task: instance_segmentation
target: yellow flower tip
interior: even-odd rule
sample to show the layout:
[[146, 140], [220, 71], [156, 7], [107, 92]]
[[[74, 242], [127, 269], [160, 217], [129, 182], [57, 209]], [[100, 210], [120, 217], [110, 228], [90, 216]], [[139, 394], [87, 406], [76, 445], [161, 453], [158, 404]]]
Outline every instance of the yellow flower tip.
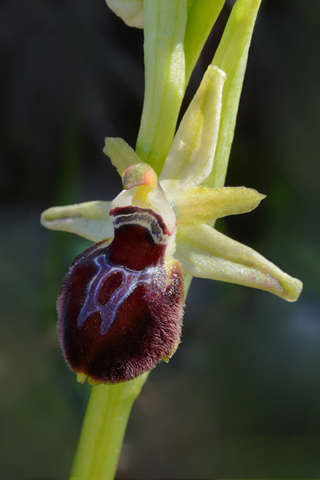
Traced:
[[110, 157], [110, 153], [109, 155], [110, 150], [112, 147], [112, 142], [114, 142], [115, 138], [111, 137], [106, 137], [105, 140], [105, 144], [102, 150], [104, 154]]
[[[50, 210], [51, 210], [50, 208], [41, 213], [40, 221], [41, 225], [46, 227], [48, 225], [46, 225], [48, 221], [48, 219], [50, 215]], [[49, 216], [48, 214], [49, 212]]]
[[63, 208], [59, 207], [52, 207], [47, 209], [41, 214], [40, 221], [41, 225], [49, 229], [55, 229], [56, 222], [58, 221], [63, 222], [64, 218], [62, 212], [63, 212]]
[[261, 201], [266, 198], [266, 195], [260, 193], [254, 189], [249, 188], [245, 187], [224, 187], [216, 190], [218, 199], [217, 202], [223, 205], [222, 210], [223, 215], [218, 216], [224, 216], [228, 210], [228, 215], [246, 213], [251, 211], [258, 207]]
[[80, 372], [78, 373], [77, 374], [77, 380], [80, 384], [81, 382], [83, 385], [87, 378], [88, 379], [88, 383], [93, 386], [96, 386], [101, 384], [101, 382], [95, 380], [91, 377], [86, 375], [85, 373]]
[[77, 381], [80, 383], [84, 384], [85, 381], [87, 377], [87, 375], [83, 373], [78, 373], [77, 376]]
[[88, 376], [88, 383], [93, 386], [97, 386], [103, 384], [102, 382], [94, 380], [92, 377]]
[[127, 190], [133, 187], [144, 186], [151, 190], [157, 188], [157, 176], [153, 169], [149, 165], [145, 163], [139, 163], [130, 166], [124, 171], [123, 176], [123, 189]]
[[284, 272], [275, 267], [275, 271], [261, 270], [260, 272], [256, 272], [256, 279], [259, 283], [259, 278], [261, 278], [260, 284], [260, 288], [264, 289], [270, 293], [274, 294], [289, 302], [295, 302], [299, 297], [301, 293], [303, 286], [302, 282], [299, 279], [292, 277]]
[[303, 288], [303, 284], [300, 280], [296, 278], [290, 277], [290, 282], [289, 280], [284, 288], [284, 293], [283, 298], [289, 302], [293, 302], [297, 301], [301, 293]]

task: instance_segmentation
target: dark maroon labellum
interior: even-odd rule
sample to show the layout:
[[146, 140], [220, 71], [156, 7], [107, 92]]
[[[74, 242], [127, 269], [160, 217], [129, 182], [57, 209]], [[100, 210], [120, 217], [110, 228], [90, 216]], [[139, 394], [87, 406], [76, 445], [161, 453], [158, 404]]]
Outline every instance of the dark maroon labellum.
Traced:
[[[150, 221], [144, 216], [143, 221], [136, 221], [132, 214], [128, 223], [128, 213], [124, 207], [116, 214], [115, 235], [113, 241], [102, 241], [89, 248], [74, 260], [65, 278], [58, 301], [59, 325], [59, 337], [66, 361], [72, 370], [86, 375], [96, 382], [109, 383], [116, 383], [132, 379], [154, 367], [161, 360], [171, 357], [179, 344], [183, 309], [183, 278], [180, 264], [174, 260], [169, 260], [170, 268], [166, 267], [164, 259], [166, 246], [164, 239], [166, 233], [164, 227], [157, 220], [157, 216], [148, 210]], [[135, 208], [137, 212], [141, 215], [141, 209]]]

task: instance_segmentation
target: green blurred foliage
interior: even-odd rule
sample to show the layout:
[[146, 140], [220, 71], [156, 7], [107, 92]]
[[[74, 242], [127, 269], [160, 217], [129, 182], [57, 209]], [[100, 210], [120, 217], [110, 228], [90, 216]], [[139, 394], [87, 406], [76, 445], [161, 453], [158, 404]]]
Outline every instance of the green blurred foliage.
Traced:
[[[320, 152], [318, 130], [320, 110], [320, 6], [318, 0], [264, 0], [254, 35], [227, 180], [227, 185], [247, 185], [268, 195], [259, 210], [218, 223], [217, 227], [255, 248], [289, 273], [302, 279], [305, 287], [299, 302], [290, 304], [263, 292], [204, 280], [194, 280], [187, 300], [182, 343], [169, 365], [161, 364], [155, 369], [134, 406], [119, 466], [119, 478], [315, 478], [320, 470], [320, 387], [319, 204]], [[52, 205], [115, 197], [121, 188], [120, 179], [102, 152], [105, 136], [122, 136], [134, 147], [143, 99], [143, 32], [126, 27], [101, 1], [67, 0], [63, 2], [13, 0], [1, 6], [0, 27], [2, 122], [0, 149], [1, 220], [0, 279], [1, 305], [0, 346], [0, 478], [67, 478], [90, 388], [78, 384], [63, 362], [57, 342], [55, 300], [64, 274], [73, 257], [88, 245], [86, 241], [61, 233], [43, 231], [38, 220], [42, 210]], [[232, 2], [228, 2], [204, 50], [186, 95], [189, 100], [211, 58]]]

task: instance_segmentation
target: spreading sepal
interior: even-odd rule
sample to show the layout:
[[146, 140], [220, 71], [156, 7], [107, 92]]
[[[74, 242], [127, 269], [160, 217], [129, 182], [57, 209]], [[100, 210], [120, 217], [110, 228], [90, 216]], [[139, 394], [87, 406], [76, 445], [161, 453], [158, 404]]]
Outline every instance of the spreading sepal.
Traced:
[[95, 242], [108, 238], [113, 236], [113, 227], [108, 214], [110, 208], [111, 202], [105, 201], [92, 201], [78, 204], [59, 207], [52, 207], [46, 210], [42, 213], [40, 221], [43, 226], [51, 230], [63, 231], [76, 234]]
[[264, 290], [274, 294], [288, 301], [296, 301], [302, 291], [302, 282], [295, 278], [291, 277], [254, 250], [228, 237], [207, 225], [203, 224], [194, 228], [187, 226], [180, 226], [177, 233], [177, 247], [175, 255], [181, 263], [185, 273], [197, 277], [229, 282]]

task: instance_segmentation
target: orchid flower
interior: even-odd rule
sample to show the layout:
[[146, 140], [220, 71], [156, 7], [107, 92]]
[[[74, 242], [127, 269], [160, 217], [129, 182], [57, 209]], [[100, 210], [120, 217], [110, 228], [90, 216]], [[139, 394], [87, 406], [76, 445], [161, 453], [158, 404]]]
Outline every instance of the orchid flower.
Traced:
[[[66, 360], [82, 382], [88, 376], [91, 383], [113, 383], [134, 378], [151, 369], [161, 360], [170, 358], [179, 344], [182, 313], [182, 272], [188, 279], [192, 276], [230, 282], [266, 290], [289, 301], [296, 300], [303, 286], [300, 281], [286, 274], [255, 251], [220, 233], [211, 225], [217, 218], [247, 212], [257, 207], [264, 196], [252, 189], [241, 187], [224, 187], [215, 189], [201, 185], [212, 171], [219, 129], [223, 88], [226, 76], [221, 69], [210, 65], [179, 127], [158, 180], [154, 170], [139, 158], [133, 149], [121, 138], [107, 138], [104, 150], [122, 177], [124, 189], [112, 202], [98, 201], [63, 207], [50, 208], [42, 214], [42, 223], [46, 228], [73, 232], [97, 243], [76, 259], [66, 277], [58, 303], [60, 339]], [[105, 335], [121, 321], [118, 317], [128, 315], [127, 310], [131, 312], [128, 322], [130, 337], [124, 344], [123, 335], [115, 340], [114, 334]], [[78, 329], [67, 318], [76, 316], [73, 298], [81, 296], [86, 296], [78, 310]], [[101, 322], [100, 337], [106, 338], [95, 351], [89, 343], [97, 343], [96, 325], [92, 333], [90, 323]], [[146, 302], [148, 309], [153, 311], [162, 305], [162, 314], [144, 317], [139, 311]], [[94, 269], [85, 282], [83, 269], [91, 267], [93, 259], [99, 267]], [[152, 280], [153, 274], [163, 293], [158, 297]], [[111, 266], [100, 255], [110, 249]], [[163, 285], [159, 279], [161, 272], [154, 265], [164, 264]], [[139, 228], [148, 233], [150, 240], [141, 239]], [[141, 333], [142, 318], [146, 318], [145, 332]], [[142, 285], [144, 293], [139, 296], [136, 288]], [[82, 325], [85, 331], [75, 339], [75, 330], [81, 332]], [[146, 300], [146, 292], [150, 295], [150, 300]]]
[[233, 7], [217, 51], [175, 134], [177, 119], [186, 86], [204, 44], [224, 4], [224, 0], [106, 0], [108, 5], [129, 25], [144, 29], [145, 73], [145, 94], [141, 122], [135, 151], [121, 138], [106, 138], [104, 150], [122, 178], [123, 189], [113, 201], [95, 201], [62, 207], [53, 207], [42, 213], [41, 222], [46, 228], [74, 233], [96, 242], [75, 259], [66, 274], [58, 301], [60, 343], [66, 360], [80, 382], [87, 380], [93, 385], [102, 384], [93, 388], [71, 477], [103, 479], [113, 478], [130, 409], [151, 369], [160, 361], [168, 362], [179, 345], [185, 299], [192, 277], [198, 277], [229, 282], [264, 290], [294, 302], [301, 292], [302, 283], [284, 272], [253, 250], [224, 235], [214, 228], [215, 220], [224, 216], [248, 212], [257, 207], [265, 196], [250, 188], [224, 186], [239, 101], [253, 29], [261, 0], [237, 0]]

